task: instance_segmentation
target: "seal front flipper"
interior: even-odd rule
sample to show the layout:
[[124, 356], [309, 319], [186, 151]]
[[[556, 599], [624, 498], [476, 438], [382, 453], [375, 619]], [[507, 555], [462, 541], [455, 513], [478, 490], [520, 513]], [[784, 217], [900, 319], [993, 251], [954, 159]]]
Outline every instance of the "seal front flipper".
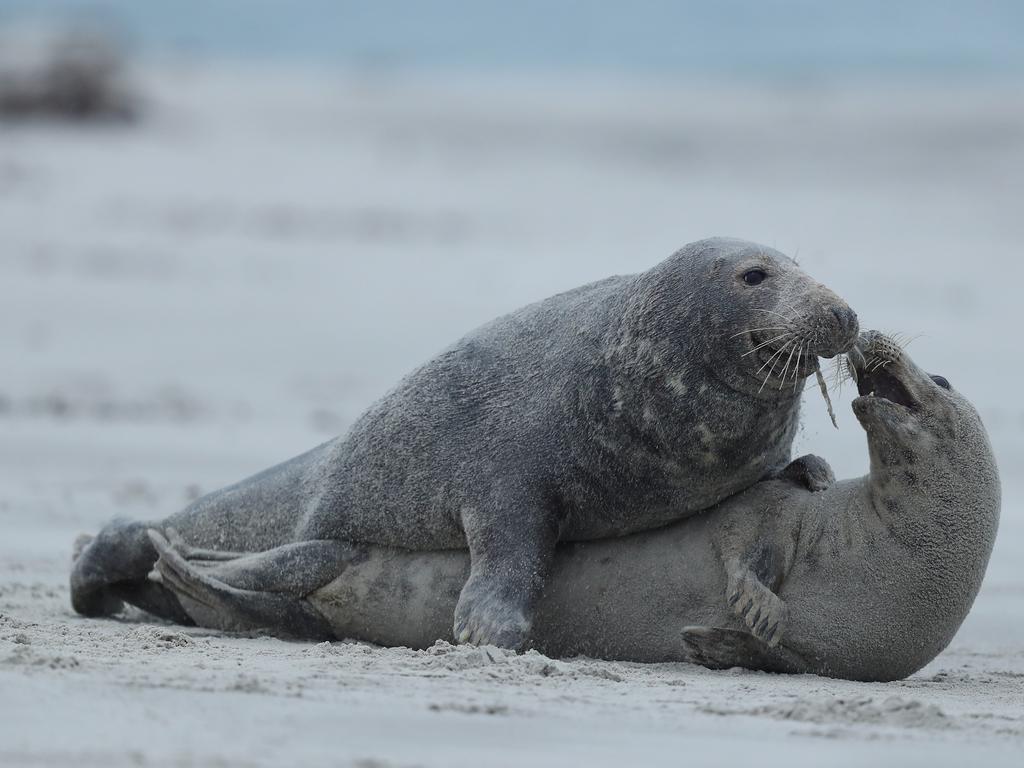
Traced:
[[461, 592], [455, 613], [453, 631], [456, 642], [480, 645], [490, 644], [517, 650], [522, 649], [530, 629], [534, 607], [553, 560], [558, 527], [548, 522], [541, 510], [526, 506], [514, 526], [507, 521], [508, 514], [497, 514], [491, 508], [485, 516], [473, 508], [464, 509], [462, 515], [471, 557], [470, 576]]
[[770, 647], [749, 633], [727, 628], [692, 626], [683, 628], [681, 637], [685, 660], [712, 669], [725, 669], [736, 667], [782, 673], [800, 673], [809, 671], [809, 666], [804, 658], [795, 652], [782, 646]]
[[240, 631], [257, 629], [288, 637], [319, 640], [333, 638], [333, 633], [327, 621], [304, 597], [337, 576], [356, 553], [353, 546], [339, 542], [317, 541], [294, 544], [203, 567], [184, 558], [159, 531], [150, 529], [149, 536], [159, 555], [150, 578], [173, 592], [186, 612], [198, 625], [223, 630]]
[[835, 484], [836, 478], [830, 466], [826, 460], [814, 454], [807, 454], [791, 461], [787, 466], [772, 477], [791, 481], [813, 492], [823, 491]]
[[[794, 491], [783, 484], [773, 482], [762, 485], [763, 493], [741, 498], [729, 508], [713, 536], [714, 547], [720, 559], [726, 579], [725, 598], [728, 604], [754, 635], [770, 646], [776, 646], [783, 636], [788, 616], [787, 606], [777, 593], [781, 589], [795, 557], [796, 537], [788, 532], [798, 528], [797, 522], [787, 514], [786, 500]], [[795, 492], [804, 498], [808, 498], [806, 494]]]
[[788, 610], [783, 600], [762, 583], [756, 574], [748, 567], [744, 566], [734, 557], [727, 564], [726, 568], [728, 581], [727, 592], [727, 601], [735, 613], [742, 619], [755, 637], [772, 647], [776, 646], [782, 638], [788, 614]]

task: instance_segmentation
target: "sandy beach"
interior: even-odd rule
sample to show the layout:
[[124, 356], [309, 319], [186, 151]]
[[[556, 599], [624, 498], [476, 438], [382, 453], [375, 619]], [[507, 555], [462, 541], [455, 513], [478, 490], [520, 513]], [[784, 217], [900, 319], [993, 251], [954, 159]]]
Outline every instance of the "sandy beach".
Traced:
[[[1015, 327], [1024, 262], [1024, 98], [1016, 86], [722, 88], [558, 80], [387, 77], [250, 66], [153, 67], [135, 74], [146, 116], [139, 124], [75, 126], [29, 123], [0, 126], [0, 763], [11, 765], [311, 765], [408, 766], [622, 764], [910, 765], [1017, 764], [1024, 744], [1024, 408], [1018, 397]], [[440, 645], [422, 652], [345, 643], [299, 643], [165, 625], [132, 611], [115, 621], [87, 620], [71, 612], [66, 585], [72, 540], [115, 516], [151, 519], [338, 434], [398, 377], [469, 329], [519, 305], [604, 276], [646, 269], [686, 242], [720, 233], [760, 241], [796, 255], [805, 269], [849, 300], [866, 327], [915, 335], [913, 357], [972, 398], [987, 423], [1003, 477], [1003, 522], [984, 588], [952, 646], [908, 681], [866, 684], [669, 664], [639, 665]], [[833, 430], [819, 394], [809, 388], [796, 450], [827, 456], [840, 478], [867, 470], [864, 436], [849, 409], [850, 391], [834, 395], [840, 430]]]

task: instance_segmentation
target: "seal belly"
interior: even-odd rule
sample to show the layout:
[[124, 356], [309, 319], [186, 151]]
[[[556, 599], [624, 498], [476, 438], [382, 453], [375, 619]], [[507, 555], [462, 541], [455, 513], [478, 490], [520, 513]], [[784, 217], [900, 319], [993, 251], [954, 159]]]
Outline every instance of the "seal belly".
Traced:
[[349, 566], [341, 575], [308, 596], [308, 600], [329, 622], [336, 637], [357, 639], [389, 646], [404, 646], [416, 649], [427, 648], [439, 639], [453, 642], [452, 617], [461, 590], [468, 576], [470, 564], [468, 552], [460, 550], [417, 552], [373, 546], [364, 561]]
[[698, 516], [668, 527], [620, 538], [567, 544], [559, 547], [553, 574], [539, 605], [531, 635], [532, 647], [548, 655], [559, 657], [578, 655], [632, 661], [658, 661], [685, 660], [679, 637], [683, 627], [690, 625], [735, 626], [725, 602], [725, 573], [711, 543], [712, 516]]
[[[528, 645], [551, 656], [587, 656], [638, 661], [662, 661], [685, 658], [679, 638], [682, 628], [692, 624], [729, 627], [739, 626], [725, 605], [725, 574], [711, 544], [711, 516], [696, 518], [669, 528], [611, 540], [559, 545], [552, 577], [540, 599]], [[366, 559], [349, 566], [336, 578], [306, 598], [328, 620], [336, 636], [421, 650], [440, 640], [453, 641], [451, 616], [470, 568], [468, 553], [460, 550], [417, 552], [372, 546]]]

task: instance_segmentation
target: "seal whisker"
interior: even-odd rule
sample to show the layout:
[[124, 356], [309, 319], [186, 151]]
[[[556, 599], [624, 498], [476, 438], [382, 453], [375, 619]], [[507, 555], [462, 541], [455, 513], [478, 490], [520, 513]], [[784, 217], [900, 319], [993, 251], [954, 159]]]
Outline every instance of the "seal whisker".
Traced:
[[755, 376], [763, 370], [777, 357], [785, 352], [787, 345], [784, 345], [770, 356], [754, 374]]
[[775, 359], [766, 375], [764, 380], [758, 391], [760, 393], [764, 388], [774, 373], [774, 371], [778, 363], [781, 359], [781, 355], [785, 352], [789, 345], [789, 342], [778, 351], [778, 356], [773, 356]]
[[773, 315], [783, 319], [789, 324], [799, 319], [793, 316], [788, 316], [777, 311], [758, 308], [753, 308], [752, 311], [761, 312]]
[[785, 307], [791, 311], [794, 315], [790, 319], [796, 322], [801, 322], [806, 319], [803, 313], [799, 311], [790, 304], [785, 302]]
[[759, 344], [747, 352], [742, 354], [741, 358], [752, 354], [760, 349], [773, 343], [792, 336], [792, 332], [788, 332], [768, 340]]
[[897, 332], [888, 336], [888, 337], [902, 353], [905, 349], [912, 343], [923, 336], [922, 332], [912, 335], [901, 332]]
[[780, 392], [785, 383], [786, 375], [789, 368], [790, 362], [792, 361], [793, 355], [797, 347], [794, 345], [791, 350], [789, 356], [786, 361], [785, 365], [781, 374], [781, 379], [779, 388]]
[[747, 334], [763, 331], [781, 331], [788, 330], [788, 328], [784, 326], [776, 326], [770, 327], [755, 328], [751, 328], [732, 335], [728, 338], [735, 338]]
[[831, 388], [838, 396], [842, 395], [844, 383], [852, 378], [848, 355], [838, 355], [833, 362], [833, 383]]
[[[768, 381], [772, 376], [779, 360], [781, 360], [781, 355], [774, 363], [766, 376], [764, 381], [759, 389], [759, 393], [763, 390], [766, 385]], [[794, 342], [790, 341], [779, 351], [784, 352]]]
[[801, 344], [801, 345], [797, 355], [796, 362], [793, 373], [793, 391], [795, 391], [799, 380], [799, 373], [800, 363], [806, 342]]

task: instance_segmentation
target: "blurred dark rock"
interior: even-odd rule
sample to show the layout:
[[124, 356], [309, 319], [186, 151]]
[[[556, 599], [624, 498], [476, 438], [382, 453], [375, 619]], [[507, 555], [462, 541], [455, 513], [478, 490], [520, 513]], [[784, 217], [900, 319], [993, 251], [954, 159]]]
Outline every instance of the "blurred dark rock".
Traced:
[[0, 120], [45, 118], [75, 121], [98, 120], [131, 121], [138, 117], [139, 109], [138, 101], [126, 81], [125, 55], [113, 39], [101, 33], [83, 29], [56, 29], [13, 27], [0, 31]]

